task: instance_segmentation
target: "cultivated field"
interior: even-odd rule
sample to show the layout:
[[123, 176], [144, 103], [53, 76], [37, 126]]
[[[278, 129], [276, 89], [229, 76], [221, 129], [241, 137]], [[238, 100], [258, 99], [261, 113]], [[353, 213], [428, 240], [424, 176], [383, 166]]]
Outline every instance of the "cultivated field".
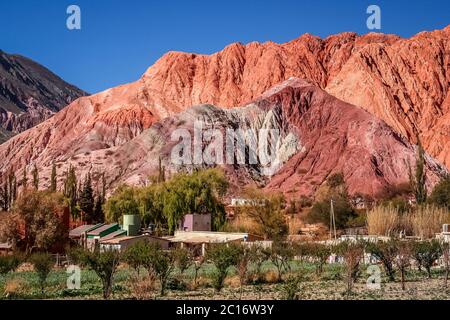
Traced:
[[[199, 272], [197, 289], [192, 288], [194, 270], [189, 268], [182, 276], [175, 270], [166, 296], [160, 297], [157, 281], [153, 288], [149, 288], [145, 279], [146, 273], [142, 270], [139, 281], [135, 281], [135, 271], [122, 264], [114, 279], [114, 289], [111, 299], [170, 299], [187, 300], [192, 299], [225, 300], [285, 299], [289, 299], [289, 293], [295, 292], [295, 298], [303, 300], [319, 300], [326, 299], [338, 300], [349, 299], [374, 300], [383, 299], [402, 300], [418, 299], [435, 300], [450, 299], [450, 288], [444, 289], [444, 273], [438, 267], [433, 270], [432, 279], [428, 279], [426, 273], [411, 269], [407, 273], [406, 291], [402, 291], [398, 273], [395, 282], [388, 282], [386, 278], [382, 276], [381, 290], [368, 290], [366, 283], [368, 275], [364, 266], [351, 294], [346, 294], [346, 284], [343, 275], [343, 267], [338, 264], [326, 264], [322, 273], [318, 275], [313, 264], [294, 261], [291, 265], [291, 271], [285, 274], [283, 282], [277, 284], [276, 269], [268, 262], [264, 264], [262, 269], [264, 277], [259, 283], [244, 285], [241, 292], [239, 278], [235, 269], [231, 269], [221, 292], [217, 292], [212, 286], [211, 276], [214, 270], [213, 266], [205, 264]], [[49, 274], [44, 293], [40, 289], [38, 275], [25, 264], [17, 272], [8, 274], [0, 279], [1, 299], [102, 299], [102, 287], [99, 279], [92, 270], [83, 270], [81, 276], [81, 288], [77, 290], [69, 290], [66, 283], [68, 276], [63, 268], [56, 269]], [[302, 275], [298, 285], [293, 285], [289, 280], [291, 275]]]

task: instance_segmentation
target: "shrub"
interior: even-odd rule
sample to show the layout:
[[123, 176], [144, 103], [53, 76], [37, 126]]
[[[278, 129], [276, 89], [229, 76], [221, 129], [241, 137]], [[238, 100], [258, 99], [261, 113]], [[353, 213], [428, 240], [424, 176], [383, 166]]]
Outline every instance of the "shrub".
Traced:
[[55, 263], [52, 256], [50, 254], [46, 253], [36, 253], [31, 256], [30, 261], [32, 264], [36, 273], [37, 273], [39, 280], [39, 285], [41, 289], [41, 292], [44, 293], [45, 285], [46, 285], [46, 281]]
[[344, 176], [343, 173], [339, 172], [340, 173], [335, 173], [329, 176], [327, 180], [328, 185], [332, 188], [336, 188], [340, 186], [345, 184]]
[[14, 253], [13, 255], [0, 256], [0, 275], [5, 276], [10, 272], [12, 272], [16, 270], [23, 261], [23, 257], [19, 254], [18, 253]]
[[148, 275], [142, 277], [137, 274], [131, 276], [128, 282], [130, 289], [132, 297], [138, 300], [143, 300], [147, 299], [152, 298], [152, 294], [155, 288], [155, 278]]
[[27, 284], [24, 280], [17, 277], [13, 277], [15, 278], [9, 279], [7, 280], [4, 287], [4, 293], [6, 298], [14, 299], [18, 299], [23, 294], [24, 294], [27, 288]]
[[287, 300], [299, 300], [299, 296], [298, 291], [300, 290], [300, 286], [303, 280], [303, 276], [301, 275], [298, 275], [294, 276], [290, 276], [280, 288], [282, 293], [282, 299]]
[[229, 268], [237, 264], [237, 262], [239, 259], [239, 249], [237, 245], [231, 244], [216, 244], [209, 248], [207, 252], [207, 259], [211, 261], [214, 265], [216, 269], [213, 275], [213, 285], [216, 291], [220, 292], [223, 287], [224, 281], [228, 273]]

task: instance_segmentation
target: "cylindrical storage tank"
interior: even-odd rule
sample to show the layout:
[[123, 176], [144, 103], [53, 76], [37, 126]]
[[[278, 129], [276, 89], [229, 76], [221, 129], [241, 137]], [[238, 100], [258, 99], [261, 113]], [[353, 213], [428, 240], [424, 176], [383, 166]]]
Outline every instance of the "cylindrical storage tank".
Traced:
[[141, 222], [140, 215], [124, 215], [123, 218], [123, 229], [127, 231], [127, 235], [130, 236], [138, 236], [141, 228]]

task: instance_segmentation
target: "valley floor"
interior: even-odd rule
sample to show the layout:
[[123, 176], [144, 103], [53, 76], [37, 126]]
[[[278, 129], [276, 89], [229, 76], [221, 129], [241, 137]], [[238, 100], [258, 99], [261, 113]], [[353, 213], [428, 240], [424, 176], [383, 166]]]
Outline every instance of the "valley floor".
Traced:
[[[303, 279], [295, 291], [299, 300], [446, 300], [450, 300], [450, 287], [446, 289], [444, 285], [444, 273], [439, 269], [433, 270], [433, 279], [428, 279], [425, 273], [417, 270], [410, 270], [407, 276], [406, 291], [402, 290], [398, 275], [395, 282], [388, 282], [383, 276], [380, 290], [369, 290], [366, 284], [367, 277], [363, 271], [350, 296], [346, 294], [346, 283], [342, 276], [342, 265], [327, 265], [321, 275], [316, 274], [313, 265], [293, 262], [291, 269], [291, 274], [303, 274]], [[276, 283], [276, 270], [269, 264], [263, 266], [263, 270], [265, 279], [259, 284], [244, 286], [241, 291], [238, 277], [235, 271], [231, 272], [225, 283], [225, 287], [219, 294], [212, 287], [211, 278], [212, 266], [206, 264], [199, 274], [197, 290], [192, 290], [191, 285], [193, 278], [193, 270], [188, 270], [181, 278], [176, 271], [174, 278], [181, 280], [171, 282], [166, 296], [160, 297], [158, 286], [151, 292], [133, 288], [133, 271], [123, 265], [116, 275], [112, 300], [135, 299], [204, 300], [272, 300], [286, 299], [289, 286], [288, 282]], [[0, 278], [0, 299], [70, 299], [83, 300], [102, 299], [101, 283], [93, 271], [83, 269], [81, 277], [81, 290], [68, 290], [66, 284], [68, 275], [64, 269], [58, 269], [49, 276], [44, 295], [39, 289], [37, 273], [30, 271], [22, 271]], [[289, 278], [287, 273], [284, 278]]]

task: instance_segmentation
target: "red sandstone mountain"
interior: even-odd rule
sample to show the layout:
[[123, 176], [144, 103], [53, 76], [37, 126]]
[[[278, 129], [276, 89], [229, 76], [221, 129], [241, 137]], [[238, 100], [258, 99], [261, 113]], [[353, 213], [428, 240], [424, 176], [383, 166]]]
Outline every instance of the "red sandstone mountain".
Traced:
[[[60, 148], [47, 148], [58, 143], [63, 145], [65, 141], [44, 140], [53, 135], [50, 127], [59, 128], [69, 114], [63, 111], [31, 131], [42, 131], [39, 143], [47, 141], [48, 145], [41, 150], [34, 149], [36, 139], [25, 140], [8, 151], [14, 161], [19, 161], [19, 156], [32, 155], [31, 160], [40, 167], [42, 174], [42, 186], [48, 185], [52, 162], [56, 161], [59, 172], [65, 172], [71, 164], [76, 167], [79, 176], [84, 176], [89, 172], [97, 173], [106, 171], [110, 190], [122, 183], [141, 185], [148, 183], [148, 177], [156, 172], [161, 158], [170, 175], [182, 168], [171, 161], [171, 153], [178, 140], [172, 141], [172, 133], [177, 129], [184, 129], [193, 133], [194, 122], [200, 120], [208, 127], [218, 130], [224, 134], [228, 128], [247, 130], [276, 129], [281, 133], [281, 141], [273, 150], [280, 163], [280, 170], [269, 176], [264, 173], [264, 166], [259, 162], [253, 165], [223, 165], [236, 193], [245, 185], [256, 184], [274, 190], [282, 191], [290, 196], [312, 195], [332, 173], [343, 172], [351, 194], [360, 193], [377, 197], [393, 187], [408, 181], [408, 166], [414, 163], [416, 155], [415, 147], [386, 124], [361, 108], [342, 102], [311, 83], [294, 77], [273, 88], [249, 105], [227, 109], [206, 105], [195, 106], [155, 123], [148, 129], [132, 138], [128, 134], [121, 138], [131, 140], [123, 143], [110, 142], [112, 147], [98, 144], [100, 135], [93, 137], [85, 129], [100, 132], [102, 128], [93, 129], [80, 117], [67, 129], [75, 133], [78, 127], [84, 138], [72, 140], [71, 148], [62, 153]], [[445, 172], [445, 168], [431, 158], [427, 156], [427, 182], [430, 189]], [[128, 123], [129, 133], [139, 129]], [[117, 117], [113, 123], [117, 125], [121, 117]], [[194, 166], [184, 165], [185, 170]], [[113, 127], [109, 126], [107, 132], [111, 132]], [[28, 136], [26, 131], [20, 136]], [[29, 142], [29, 148], [23, 144]]]
[[147, 92], [158, 94], [158, 105], [175, 109], [202, 103], [208, 103], [225, 107], [241, 105], [254, 99], [274, 85], [291, 77], [296, 77], [309, 80], [338, 98], [363, 108], [384, 120], [398, 132], [414, 143], [418, 134], [428, 152], [450, 167], [450, 26], [444, 29], [432, 32], [423, 32], [409, 39], [402, 39], [394, 35], [372, 34], [358, 36], [354, 33], [345, 33], [322, 39], [307, 34], [286, 44], [267, 43], [232, 44], [220, 52], [210, 56], [175, 52], [168, 53], [146, 72], [143, 78]]
[[[109, 154], [138, 136], [155, 122], [178, 113], [196, 104], [207, 103], [229, 108], [245, 104], [257, 98], [271, 87], [291, 77], [303, 78], [343, 100], [364, 108], [390, 125], [399, 133], [414, 143], [416, 132], [420, 136], [427, 150], [449, 167], [450, 163], [449, 113], [450, 53], [449, 42], [450, 26], [443, 30], [418, 34], [410, 39], [404, 39], [391, 35], [372, 34], [361, 36], [349, 32], [323, 39], [307, 35], [285, 44], [266, 43], [234, 44], [211, 56], [171, 52], [165, 55], [136, 82], [111, 89], [89, 97], [80, 98], [48, 120], [34, 128], [23, 133], [0, 146], [0, 171], [19, 170], [25, 165], [35, 162], [43, 168], [49, 168], [54, 160], [62, 167], [70, 161], [79, 163], [86, 168], [106, 166], [107, 172], [111, 161], [103, 161], [102, 157], [110, 158]], [[120, 173], [114, 172], [118, 176], [110, 181], [120, 180]], [[339, 125], [346, 127], [348, 123]]]

